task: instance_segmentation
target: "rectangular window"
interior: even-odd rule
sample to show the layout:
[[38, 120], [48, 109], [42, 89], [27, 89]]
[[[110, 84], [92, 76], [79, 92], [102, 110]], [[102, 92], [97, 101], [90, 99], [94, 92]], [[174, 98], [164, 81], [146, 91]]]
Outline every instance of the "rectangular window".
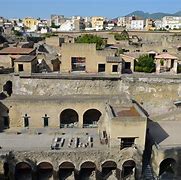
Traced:
[[118, 72], [118, 65], [113, 65], [112, 68], [112, 72]]
[[72, 71], [85, 71], [86, 69], [86, 63], [85, 65], [86, 61], [86, 58], [84, 57], [72, 57], [71, 59], [71, 63]]
[[98, 72], [105, 72], [105, 64], [98, 64]]
[[24, 71], [23, 64], [18, 64], [18, 69], [19, 73], [20, 71]]
[[132, 147], [135, 143], [135, 138], [121, 138], [121, 139], [120, 149], [129, 148], [127, 147]]
[[28, 118], [27, 114], [25, 114], [24, 119], [24, 127], [29, 127], [29, 116]]

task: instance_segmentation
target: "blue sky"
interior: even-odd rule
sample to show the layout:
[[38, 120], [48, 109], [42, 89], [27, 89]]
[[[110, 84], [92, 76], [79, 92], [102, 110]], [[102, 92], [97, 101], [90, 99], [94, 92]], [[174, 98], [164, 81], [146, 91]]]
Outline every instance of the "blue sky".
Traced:
[[85, 16], [99, 15], [109, 17], [109, 18], [114, 17], [125, 15], [133, 11], [138, 10], [142, 10], [146, 12], [167, 12], [171, 13], [176, 12], [181, 10], [181, 0], [0, 0], [0, 15], [9, 18], [15, 18], [20, 17], [20, 18], [28, 16], [34, 17], [49, 18], [51, 14], [62, 14], [66, 16], [78, 15]]

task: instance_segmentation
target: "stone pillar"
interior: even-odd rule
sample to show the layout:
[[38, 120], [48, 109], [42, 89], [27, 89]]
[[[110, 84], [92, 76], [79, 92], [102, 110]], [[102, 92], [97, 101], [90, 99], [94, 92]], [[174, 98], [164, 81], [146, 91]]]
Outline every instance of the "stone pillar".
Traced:
[[59, 180], [59, 171], [58, 170], [54, 170], [53, 173], [53, 178], [51, 179], [55, 180]]
[[83, 113], [81, 111], [79, 114], [79, 118], [78, 127], [82, 128], [83, 126]]
[[161, 64], [160, 63], [160, 59], [156, 59], [156, 73], [160, 74], [158, 73], [160, 73], [160, 68]]
[[178, 62], [177, 60], [174, 60], [173, 70], [174, 71], [172, 72], [177, 74]]

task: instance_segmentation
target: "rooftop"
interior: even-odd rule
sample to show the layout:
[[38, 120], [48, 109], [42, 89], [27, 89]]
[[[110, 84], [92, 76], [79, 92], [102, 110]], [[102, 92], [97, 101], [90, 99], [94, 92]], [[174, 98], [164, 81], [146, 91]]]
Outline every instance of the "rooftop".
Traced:
[[123, 117], [136, 116], [140, 116], [140, 115], [137, 110], [136, 110], [134, 106], [130, 107], [128, 107], [124, 109], [121, 109], [121, 110], [117, 112], [118, 117]]
[[179, 58], [168, 53], [163, 53], [159, 55], [157, 55], [156, 54], [155, 59], [177, 59]]
[[13, 54], [18, 54], [27, 55], [34, 51], [36, 49], [31, 48], [27, 48], [13, 47], [9, 47], [5, 48], [0, 51], [0, 55]]
[[15, 62], [29, 62], [33, 61], [36, 57], [37, 56], [28, 55], [25, 55], [21, 56], [18, 58], [13, 61]]

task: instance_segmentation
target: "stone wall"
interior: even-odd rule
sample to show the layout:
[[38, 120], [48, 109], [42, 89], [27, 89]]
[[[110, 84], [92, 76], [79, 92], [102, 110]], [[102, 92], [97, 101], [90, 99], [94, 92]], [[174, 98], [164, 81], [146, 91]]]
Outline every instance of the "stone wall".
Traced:
[[51, 96], [58, 95], [56, 96], [75, 95], [82, 95], [80, 94], [89, 95], [108, 95], [112, 96], [117, 95], [136, 100], [150, 115], [155, 115], [160, 114], [174, 110], [176, 108], [173, 103], [175, 100], [179, 100], [181, 95], [181, 81], [178, 76], [171, 77], [151, 76], [153, 75], [148, 76], [144, 75], [144, 77], [136, 77], [136, 78], [132, 75], [127, 76], [123, 76], [122, 79], [112, 80], [95, 80], [65, 79], [52, 79], [24, 78], [20, 78], [18, 76], [0, 75], [0, 86], [2, 90], [4, 85], [8, 80], [12, 80], [13, 84], [13, 94], [24, 95], [38, 95]]

